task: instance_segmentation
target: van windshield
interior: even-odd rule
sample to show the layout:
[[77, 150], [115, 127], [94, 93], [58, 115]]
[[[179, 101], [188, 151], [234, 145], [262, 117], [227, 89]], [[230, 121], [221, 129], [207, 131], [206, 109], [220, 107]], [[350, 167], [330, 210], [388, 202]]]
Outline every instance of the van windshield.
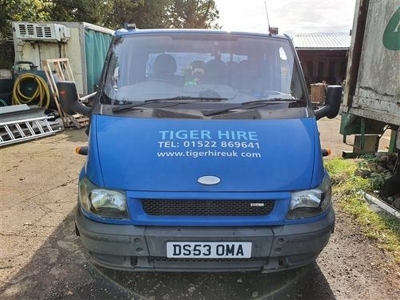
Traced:
[[110, 104], [114, 105], [150, 101], [176, 100], [207, 101], [234, 103], [242, 103], [259, 100], [300, 101], [306, 103], [305, 94], [292, 48], [287, 40], [282, 38], [244, 34], [224, 33], [184, 32], [172, 33], [167, 31], [159, 33], [135, 34], [117, 37], [114, 41], [106, 69], [103, 88], [104, 96], [101, 100], [101, 104]]

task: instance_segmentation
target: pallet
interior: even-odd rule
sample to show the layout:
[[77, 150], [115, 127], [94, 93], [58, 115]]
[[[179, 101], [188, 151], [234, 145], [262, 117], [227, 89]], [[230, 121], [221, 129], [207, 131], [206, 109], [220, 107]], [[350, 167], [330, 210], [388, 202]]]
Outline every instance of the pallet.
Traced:
[[64, 112], [60, 104], [58, 89], [56, 83], [58, 81], [75, 81], [73, 75], [71, 67], [68, 58], [60, 58], [58, 59], [47, 59], [42, 61], [43, 67], [53, 95], [59, 113], [65, 128], [73, 127], [80, 128], [88, 126], [89, 122], [89, 118], [80, 114], [70, 115]]

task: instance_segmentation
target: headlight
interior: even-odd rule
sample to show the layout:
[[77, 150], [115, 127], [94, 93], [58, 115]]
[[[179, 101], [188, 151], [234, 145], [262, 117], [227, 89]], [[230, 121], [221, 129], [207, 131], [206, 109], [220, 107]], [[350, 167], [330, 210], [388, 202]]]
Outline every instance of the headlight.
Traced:
[[125, 194], [118, 191], [112, 190], [103, 189], [96, 186], [92, 183], [85, 177], [79, 182], [79, 190], [78, 194], [79, 200], [81, 205], [84, 210], [90, 213], [95, 214], [101, 217], [112, 218], [125, 218], [128, 216], [127, 212], [126, 199]]
[[325, 211], [332, 205], [331, 198], [331, 182], [330, 177], [326, 175], [321, 185], [314, 189], [294, 192], [292, 193], [291, 198], [290, 209], [287, 218], [290, 219], [298, 219], [312, 217], [321, 213]]

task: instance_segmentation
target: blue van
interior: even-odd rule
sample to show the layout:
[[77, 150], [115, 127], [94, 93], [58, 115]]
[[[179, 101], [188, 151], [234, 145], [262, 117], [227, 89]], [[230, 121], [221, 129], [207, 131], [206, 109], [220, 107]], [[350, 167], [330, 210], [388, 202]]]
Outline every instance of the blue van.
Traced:
[[78, 207], [76, 214], [76, 232], [95, 263], [111, 269], [139, 271], [251, 271], [270, 272], [300, 267], [312, 263], [327, 244], [336, 222], [331, 197], [331, 181], [323, 165], [324, 151], [320, 144], [317, 120], [322, 117], [334, 118], [338, 113], [342, 91], [340, 86], [328, 86], [326, 105], [318, 110], [313, 110], [301, 68], [291, 40], [287, 35], [232, 32], [213, 30], [125, 30], [116, 31], [107, 56], [97, 94], [90, 110], [79, 102], [74, 82], [58, 82], [60, 100], [66, 112], [80, 112], [90, 117], [88, 146], [78, 151], [88, 156], [79, 177]]

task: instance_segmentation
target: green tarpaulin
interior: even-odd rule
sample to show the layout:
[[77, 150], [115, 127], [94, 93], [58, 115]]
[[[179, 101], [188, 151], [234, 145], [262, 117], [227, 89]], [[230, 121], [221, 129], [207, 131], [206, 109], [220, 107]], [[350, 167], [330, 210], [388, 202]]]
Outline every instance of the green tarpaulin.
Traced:
[[87, 29], [85, 31], [85, 43], [87, 78], [87, 85], [88, 95], [96, 90], [96, 86], [99, 82], [103, 66], [108, 49], [111, 42], [112, 36], [108, 34]]

